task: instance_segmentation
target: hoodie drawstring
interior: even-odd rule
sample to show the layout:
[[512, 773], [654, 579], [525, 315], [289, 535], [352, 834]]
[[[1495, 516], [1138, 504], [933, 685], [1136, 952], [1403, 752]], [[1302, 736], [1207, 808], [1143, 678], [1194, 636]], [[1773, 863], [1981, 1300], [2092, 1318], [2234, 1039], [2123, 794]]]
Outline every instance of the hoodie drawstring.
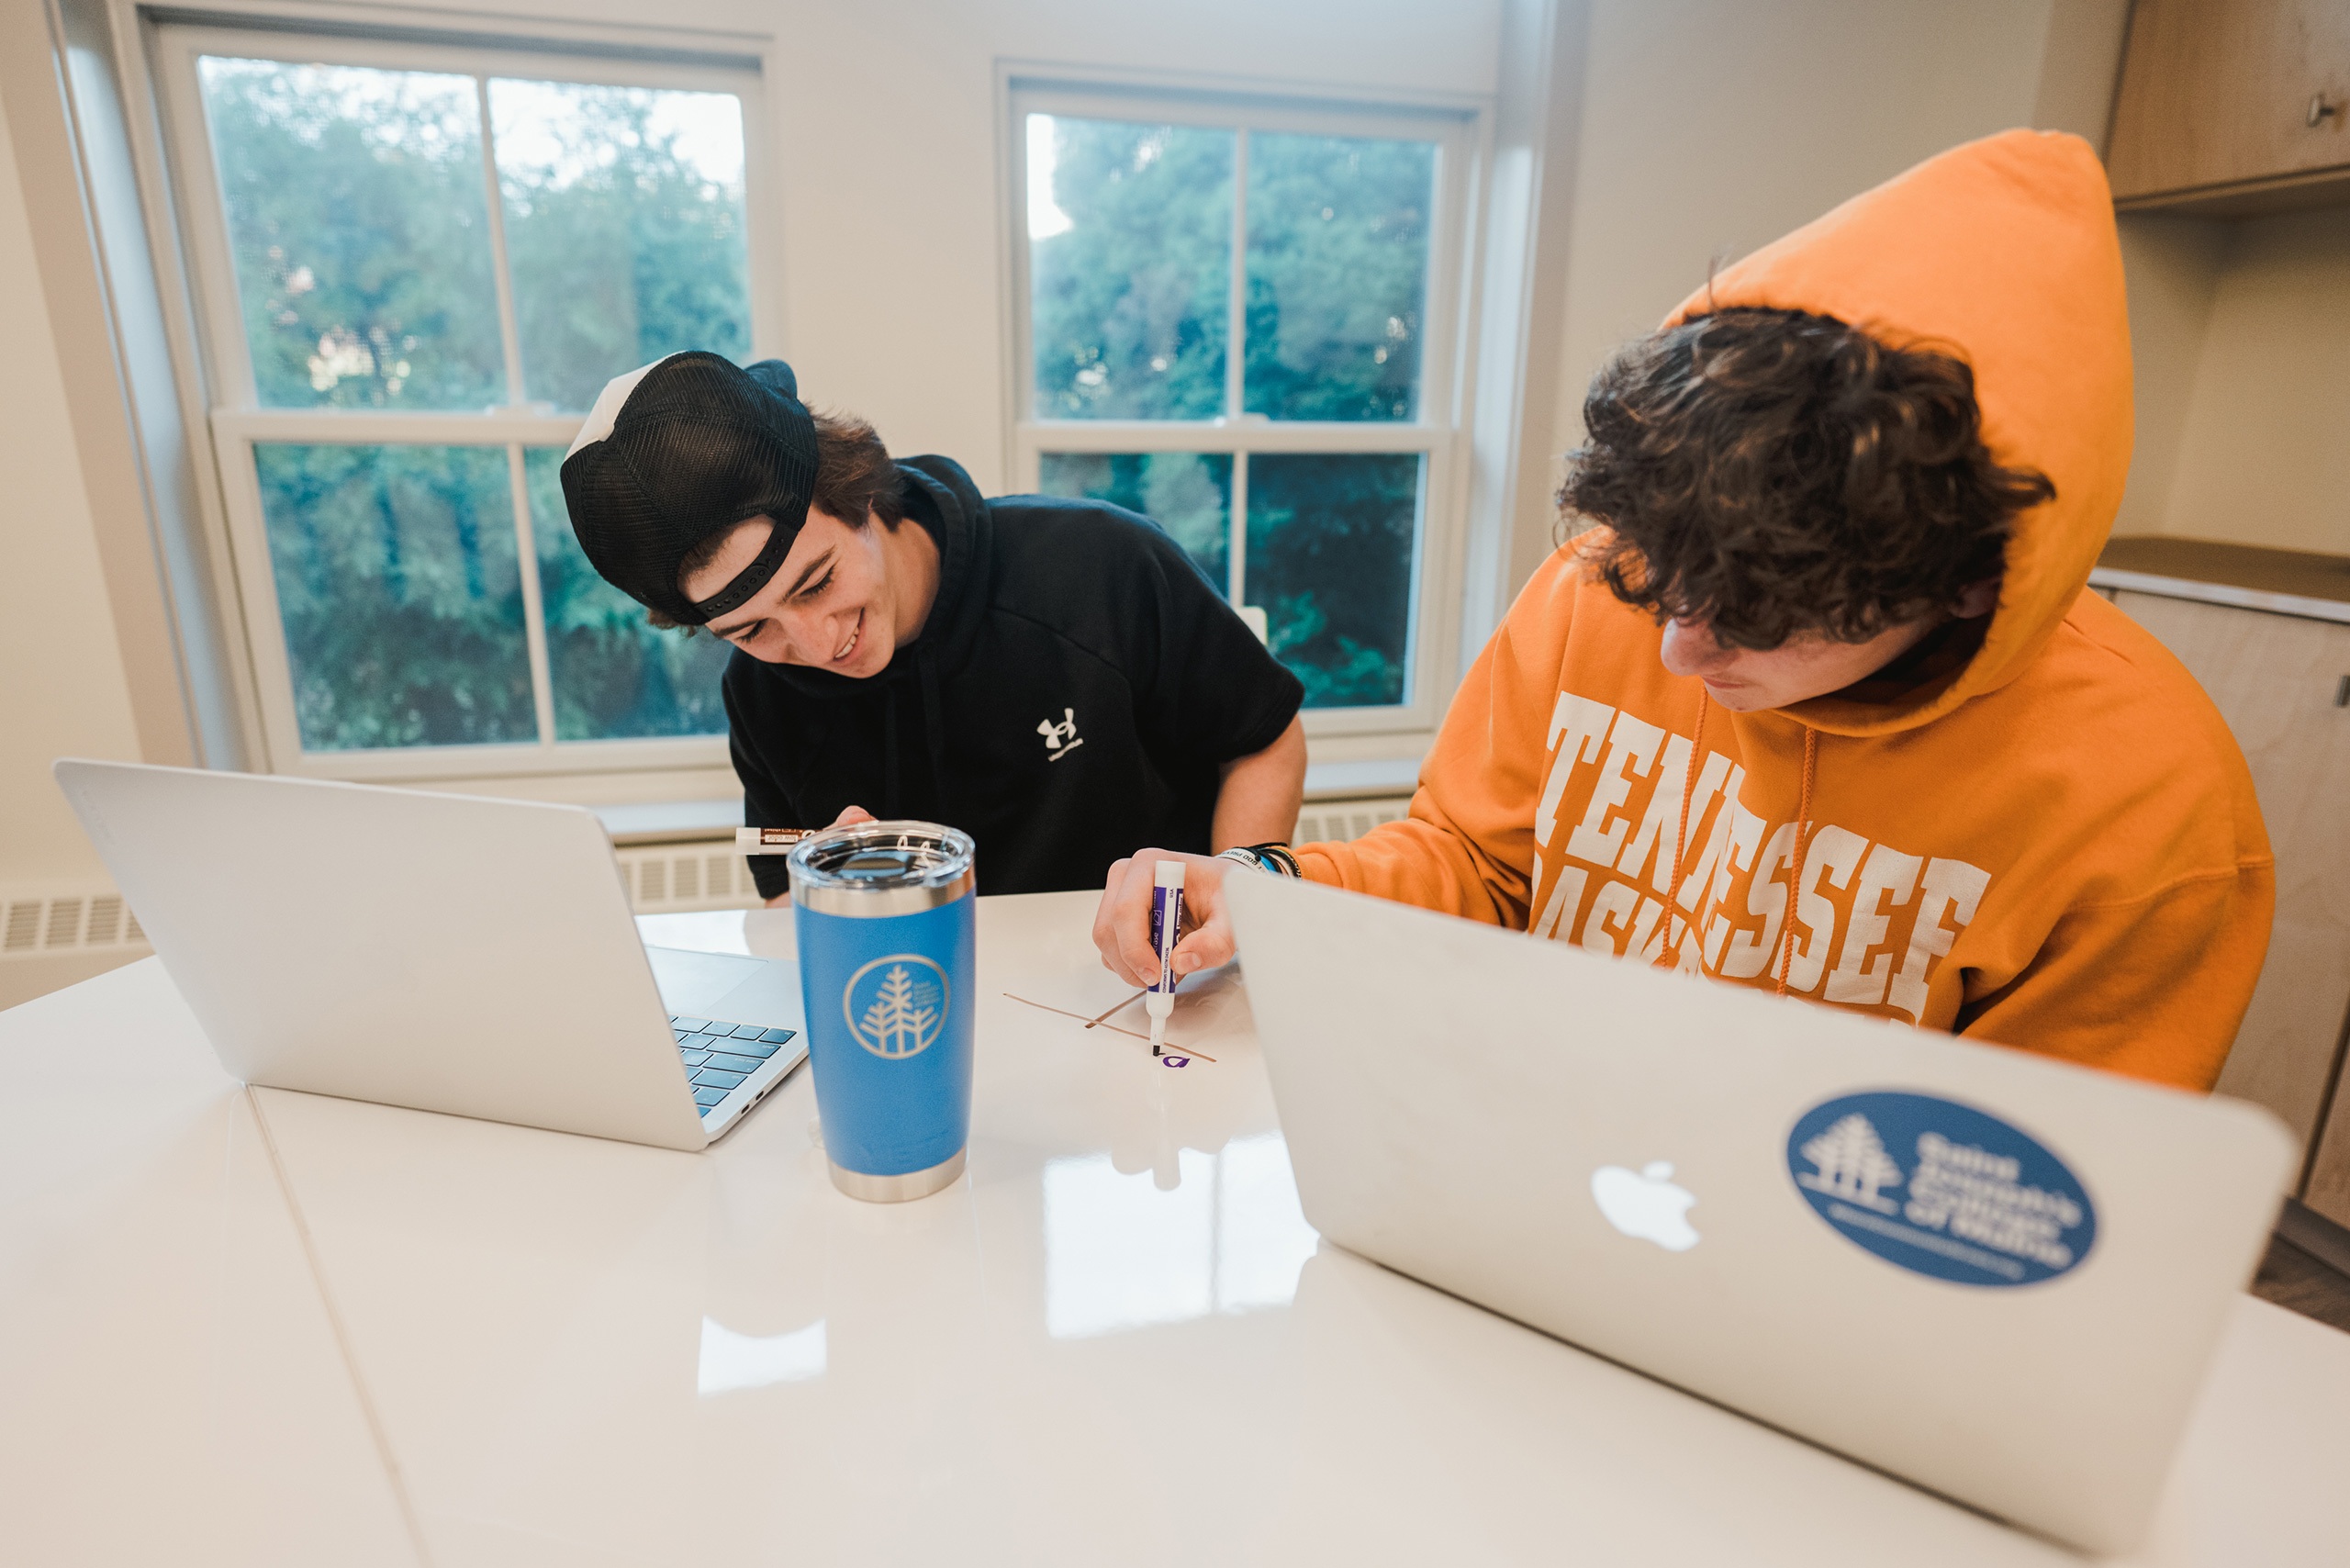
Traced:
[[927, 650], [917, 650], [917, 666], [923, 712], [926, 754], [930, 764], [934, 801], [941, 808], [949, 796], [944, 775], [944, 728], [936, 670]]
[[[923, 731], [923, 748], [930, 767], [934, 801], [944, 800], [946, 792], [943, 774], [944, 731], [936, 670], [926, 654], [917, 653], [916, 661]], [[901, 771], [901, 752], [897, 691], [887, 691], [883, 706], [885, 780], [882, 816], [887, 821], [901, 817], [906, 806]]]
[[1775, 994], [1782, 997], [1787, 995], [1793, 952], [1792, 928], [1810, 837], [1811, 802], [1816, 767], [1818, 733], [1807, 725], [1797, 816], [1796, 851], [1786, 908], [1782, 920], [1781, 952]]
[[[1678, 900], [1688, 823], [1698, 770], [1705, 754], [1703, 743], [1709, 703], [1707, 690], [1701, 681], [1698, 692], [1700, 702], [1689, 759], [1684, 770], [1684, 780], [1672, 865], [1673, 868], [1665, 914], [1668, 924], [1677, 918], [1673, 913], [1673, 906]], [[1677, 962], [1680, 942], [1673, 942], [1673, 957]], [[1680, 938], [1684, 941], [1690, 926], [1685, 923]]]

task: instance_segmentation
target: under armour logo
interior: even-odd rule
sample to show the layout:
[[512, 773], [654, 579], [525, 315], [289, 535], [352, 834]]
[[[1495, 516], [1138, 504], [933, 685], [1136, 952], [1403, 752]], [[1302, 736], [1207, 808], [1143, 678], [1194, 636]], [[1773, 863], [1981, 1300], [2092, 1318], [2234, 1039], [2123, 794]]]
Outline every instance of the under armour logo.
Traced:
[[1050, 760], [1057, 761], [1085, 743], [1077, 735], [1073, 708], [1064, 708], [1064, 721], [1058, 723], [1048, 719], [1040, 722], [1035, 730], [1045, 738]]

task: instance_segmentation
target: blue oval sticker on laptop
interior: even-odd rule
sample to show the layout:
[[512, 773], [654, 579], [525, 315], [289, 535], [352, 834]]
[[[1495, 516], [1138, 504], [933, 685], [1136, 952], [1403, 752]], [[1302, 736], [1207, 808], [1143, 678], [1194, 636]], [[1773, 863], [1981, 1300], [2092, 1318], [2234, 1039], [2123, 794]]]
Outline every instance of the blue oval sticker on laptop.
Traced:
[[2062, 1160], [2033, 1138], [1992, 1114], [1947, 1100], [1912, 1092], [1881, 1092], [1843, 1096], [1823, 1103], [1798, 1119], [1789, 1137], [1785, 1157], [1798, 1189], [1823, 1220], [1851, 1241], [1891, 1263], [1932, 1277], [1970, 1285], [2024, 1286], [2054, 1278], [2077, 1266], [2093, 1247], [2098, 1221], [2087, 1193]]

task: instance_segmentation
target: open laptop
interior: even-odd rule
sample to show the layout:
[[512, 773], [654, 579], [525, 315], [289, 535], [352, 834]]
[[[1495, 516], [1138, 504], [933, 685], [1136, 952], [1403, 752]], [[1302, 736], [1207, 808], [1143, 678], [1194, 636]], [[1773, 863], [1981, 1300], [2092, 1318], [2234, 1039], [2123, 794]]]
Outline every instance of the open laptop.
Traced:
[[2232, 1299], [2255, 1267], [2296, 1152], [2268, 1113], [1613, 958], [1382, 901], [1278, 879], [1232, 875], [1224, 880], [1258, 1030], [1307, 1220], [1326, 1237], [1382, 1264], [1815, 1442], [2061, 1540], [2097, 1551], [2127, 1550], [2147, 1525]]
[[244, 1081], [689, 1150], [707, 1148], [806, 1057], [797, 966], [760, 958], [648, 948], [640, 940], [610, 844], [595, 814], [582, 808], [284, 778], [64, 759], [53, 773], [226, 1070]]

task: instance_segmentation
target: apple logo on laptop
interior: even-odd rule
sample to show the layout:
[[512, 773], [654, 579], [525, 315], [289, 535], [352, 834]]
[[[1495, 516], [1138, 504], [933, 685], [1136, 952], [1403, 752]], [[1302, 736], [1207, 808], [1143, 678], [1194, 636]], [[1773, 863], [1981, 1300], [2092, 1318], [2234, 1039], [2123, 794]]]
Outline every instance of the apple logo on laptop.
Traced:
[[1616, 1229], [1628, 1236], [1649, 1240], [1668, 1250], [1681, 1252], [1695, 1245], [1701, 1237], [1689, 1224], [1685, 1213], [1697, 1200], [1692, 1193], [1672, 1182], [1673, 1165], [1659, 1159], [1637, 1172], [1620, 1166], [1603, 1166], [1595, 1171], [1591, 1180], [1592, 1195], [1602, 1215]]

